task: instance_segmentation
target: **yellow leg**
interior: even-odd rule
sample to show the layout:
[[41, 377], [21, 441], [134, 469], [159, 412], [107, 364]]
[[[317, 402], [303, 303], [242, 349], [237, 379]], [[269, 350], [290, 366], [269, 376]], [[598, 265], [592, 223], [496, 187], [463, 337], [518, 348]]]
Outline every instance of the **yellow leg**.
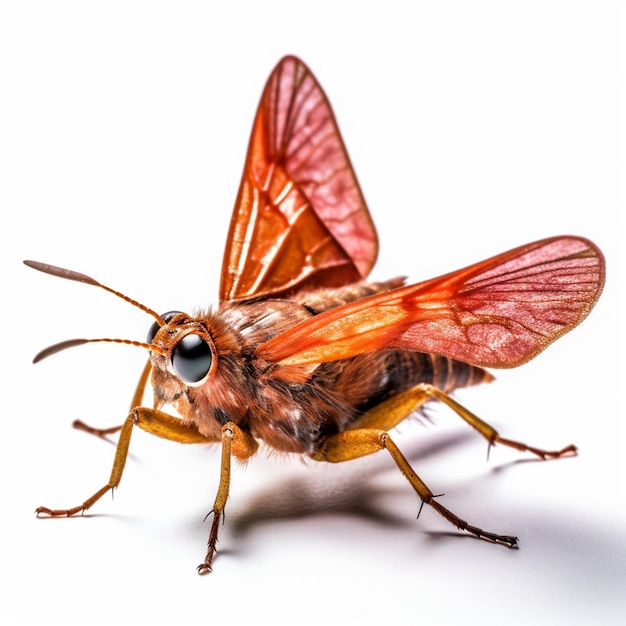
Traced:
[[576, 446], [568, 445], [560, 450], [550, 451], [526, 445], [520, 442], [502, 438], [494, 428], [475, 415], [444, 392], [429, 384], [424, 383], [391, 397], [377, 405], [368, 411], [360, 418], [350, 425], [350, 430], [373, 428], [387, 431], [396, 426], [426, 402], [430, 400], [438, 400], [449, 407], [466, 422], [486, 438], [490, 445], [500, 444], [508, 446], [520, 451], [533, 453], [543, 459], [554, 458], [576, 453]]
[[340, 462], [351, 460], [385, 449], [389, 452], [399, 468], [419, 496], [423, 504], [427, 504], [433, 508], [447, 520], [458, 528], [466, 531], [476, 536], [496, 543], [500, 543], [513, 548], [517, 547], [517, 538], [513, 536], [501, 535], [484, 530], [468, 523], [437, 502], [433, 493], [415, 472], [386, 431], [372, 428], [352, 430], [339, 433], [330, 436], [324, 440], [321, 446], [311, 457], [317, 461]]
[[105, 494], [109, 491], [118, 487], [122, 476], [128, 453], [133, 426], [137, 426], [149, 433], [179, 443], [208, 443], [213, 442], [202, 435], [192, 426], [186, 425], [178, 418], [154, 409], [140, 407], [133, 410], [126, 419], [120, 428], [120, 435], [117, 445], [112, 470], [108, 482], [80, 505], [67, 509], [51, 509], [47, 507], [40, 507], [36, 509], [37, 516], [43, 515], [55, 517], [62, 516], [72, 516], [86, 511]]
[[[108, 482], [80, 505], [67, 509], [53, 509], [41, 506], [36, 509], [37, 516], [47, 516], [51, 517], [72, 516], [83, 513], [96, 503], [103, 495], [119, 486], [128, 454], [133, 426], [137, 426], [151, 434], [174, 442], [187, 444], [208, 443], [216, 443], [216, 441], [203, 436], [192, 425], [187, 425], [178, 418], [152, 408], [138, 407], [133, 409], [122, 425], [118, 428], [106, 430], [113, 432], [120, 431], [112, 469]], [[211, 564], [216, 553], [219, 526], [228, 496], [230, 481], [231, 455], [241, 459], [249, 458], [257, 451], [258, 443], [250, 434], [243, 431], [231, 421], [222, 427], [222, 448], [220, 480], [212, 511], [213, 520], [209, 537], [207, 552], [203, 563], [197, 567], [198, 574], [212, 572]], [[144, 379], [150, 370], [146, 367], [138, 388]], [[89, 432], [96, 430], [95, 435], [104, 432], [88, 427]], [[139, 390], [135, 395], [134, 400], [138, 399]]]
[[243, 431], [231, 421], [222, 426], [222, 448], [220, 481], [212, 511], [213, 519], [209, 536], [207, 552], [203, 563], [197, 567], [197, 571], [200, 575], [212, 572], [212, 561], [217, 551], [216, 546], [218, 539], [219, 524], [223, 517], [225, 505], [228, 497], [230, 482], [231, 456], [235, 455], [238, 459], [246, 459], [253, 455], [258, 447], [258, 443], [250, 434]]
[[522, 451], [528, 451], [543, 459], [554, 458], [576, 453], [576, 447], [571, 445], [555, 451], [544, 450], [501, 437], [495, 429], [475, 415], [444, 392], [429, 384], [420, 384], [408, 390], [391, 397], [372, 408], [351, 424], [349, 430], [329, 436], [321, 444], [319, 448], [311, 457], [317, 461], [341, 462], [361, 457], [385, 449], [389, 452], [424, 504], [431, 506], [447, 520], [458, 528], [494, 542], [516, 547], [517, 539], [512, 536], [495, 534], [471, 525], [438, 503], [433, 493], [415, 472], [386, 431], [396, 426], [429, 400], [438, 400], [448, 406], [464, 420], [486, 438], [490, 446], [498, 443]]

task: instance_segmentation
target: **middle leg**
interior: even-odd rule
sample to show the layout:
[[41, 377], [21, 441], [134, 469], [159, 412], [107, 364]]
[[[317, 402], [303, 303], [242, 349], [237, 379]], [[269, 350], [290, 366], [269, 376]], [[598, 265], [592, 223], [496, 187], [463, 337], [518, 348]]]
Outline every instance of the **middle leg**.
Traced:
[[434, 494], [416, 473], [390, 436], [386, 431], [373, 428], [362, 429], [340, 432], [326, 438], [315, 453], [311, 455], [314, 460], [337, 463], [359, 458], [383, 449], [387, 450], [422, 501], [422, 505], [429, 505], [453, 525], [478, 537], [513, 548], [517, 547], [517, 537], [499, 534], [484, 530], [469, 523], [449, 510], [438, 502]]

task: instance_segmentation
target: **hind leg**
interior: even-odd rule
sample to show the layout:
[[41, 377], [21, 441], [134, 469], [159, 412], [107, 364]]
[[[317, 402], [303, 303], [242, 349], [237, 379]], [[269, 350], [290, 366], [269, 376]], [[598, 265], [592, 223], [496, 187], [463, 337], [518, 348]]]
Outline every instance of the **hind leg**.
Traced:
[[523, 452], [530, 452], [543, 459], [556, 458], [576, 454], [577, 450], [574, 445], [569, 445], [559, 450], [546, 450], [501, 437], [495, 429], [456, 401], [448, 394], [429, 384], [423, 383], [391, 397], [372, 408], [350, 425], [350, 430], [365, 428], [376, 428], [384, 430], [389, 430], [397, 425], [418, 409], [426, 402], [430, 400], [438, 400], [450, 408], [466, 422], [476, 430], [488, 441], [489, 445], [501, 444]]

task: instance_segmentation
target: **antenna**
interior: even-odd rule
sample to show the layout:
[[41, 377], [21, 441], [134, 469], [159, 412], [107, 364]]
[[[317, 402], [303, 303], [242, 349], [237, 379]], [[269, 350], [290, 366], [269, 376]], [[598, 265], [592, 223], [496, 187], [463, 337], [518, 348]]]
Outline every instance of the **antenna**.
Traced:
[[[25, 259], [24, 264], [34, 269], [54, 276], [87, 284], [102, 288], [152, 316], [161, 327], [167, 323], [161, 316], [151, 309], [131, 298], [107, 286], [84, 274], [71, 270], [48, 264]], [[148, 343], [125, 339], [109, 338], [100, 338], [96, 339], [71, 339], [50, 346], [41, 351], [34, 357], [33, 362], [36, 363], [63, 350], [76, 346], [94, 342], [102, 342], [121, 343], [140, 347], [163, 354], [166, 353]]]

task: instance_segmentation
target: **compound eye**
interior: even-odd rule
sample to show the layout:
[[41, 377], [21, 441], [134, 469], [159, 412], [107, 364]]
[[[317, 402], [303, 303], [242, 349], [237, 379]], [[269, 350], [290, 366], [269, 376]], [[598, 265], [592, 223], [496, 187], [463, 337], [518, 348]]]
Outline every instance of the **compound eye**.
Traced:
[[[160, 325], [155, 321], [151, 326], [148, 333], [147, 338], [147, 343], [152, 343], [160, 327]], [[174, 316], [183, 312], [177, 311], [168, 311], [160, 316], [166, 323], [170, 321]]]
[[182, 338], [173, 350], [171, 360], [175, 374], [185, 382], [191, 384], [201, 382], [207, 375], [211, 368], [213, 357], [211, 348], [207, 342], [200, 336], [196, 334], [188, 334]]

